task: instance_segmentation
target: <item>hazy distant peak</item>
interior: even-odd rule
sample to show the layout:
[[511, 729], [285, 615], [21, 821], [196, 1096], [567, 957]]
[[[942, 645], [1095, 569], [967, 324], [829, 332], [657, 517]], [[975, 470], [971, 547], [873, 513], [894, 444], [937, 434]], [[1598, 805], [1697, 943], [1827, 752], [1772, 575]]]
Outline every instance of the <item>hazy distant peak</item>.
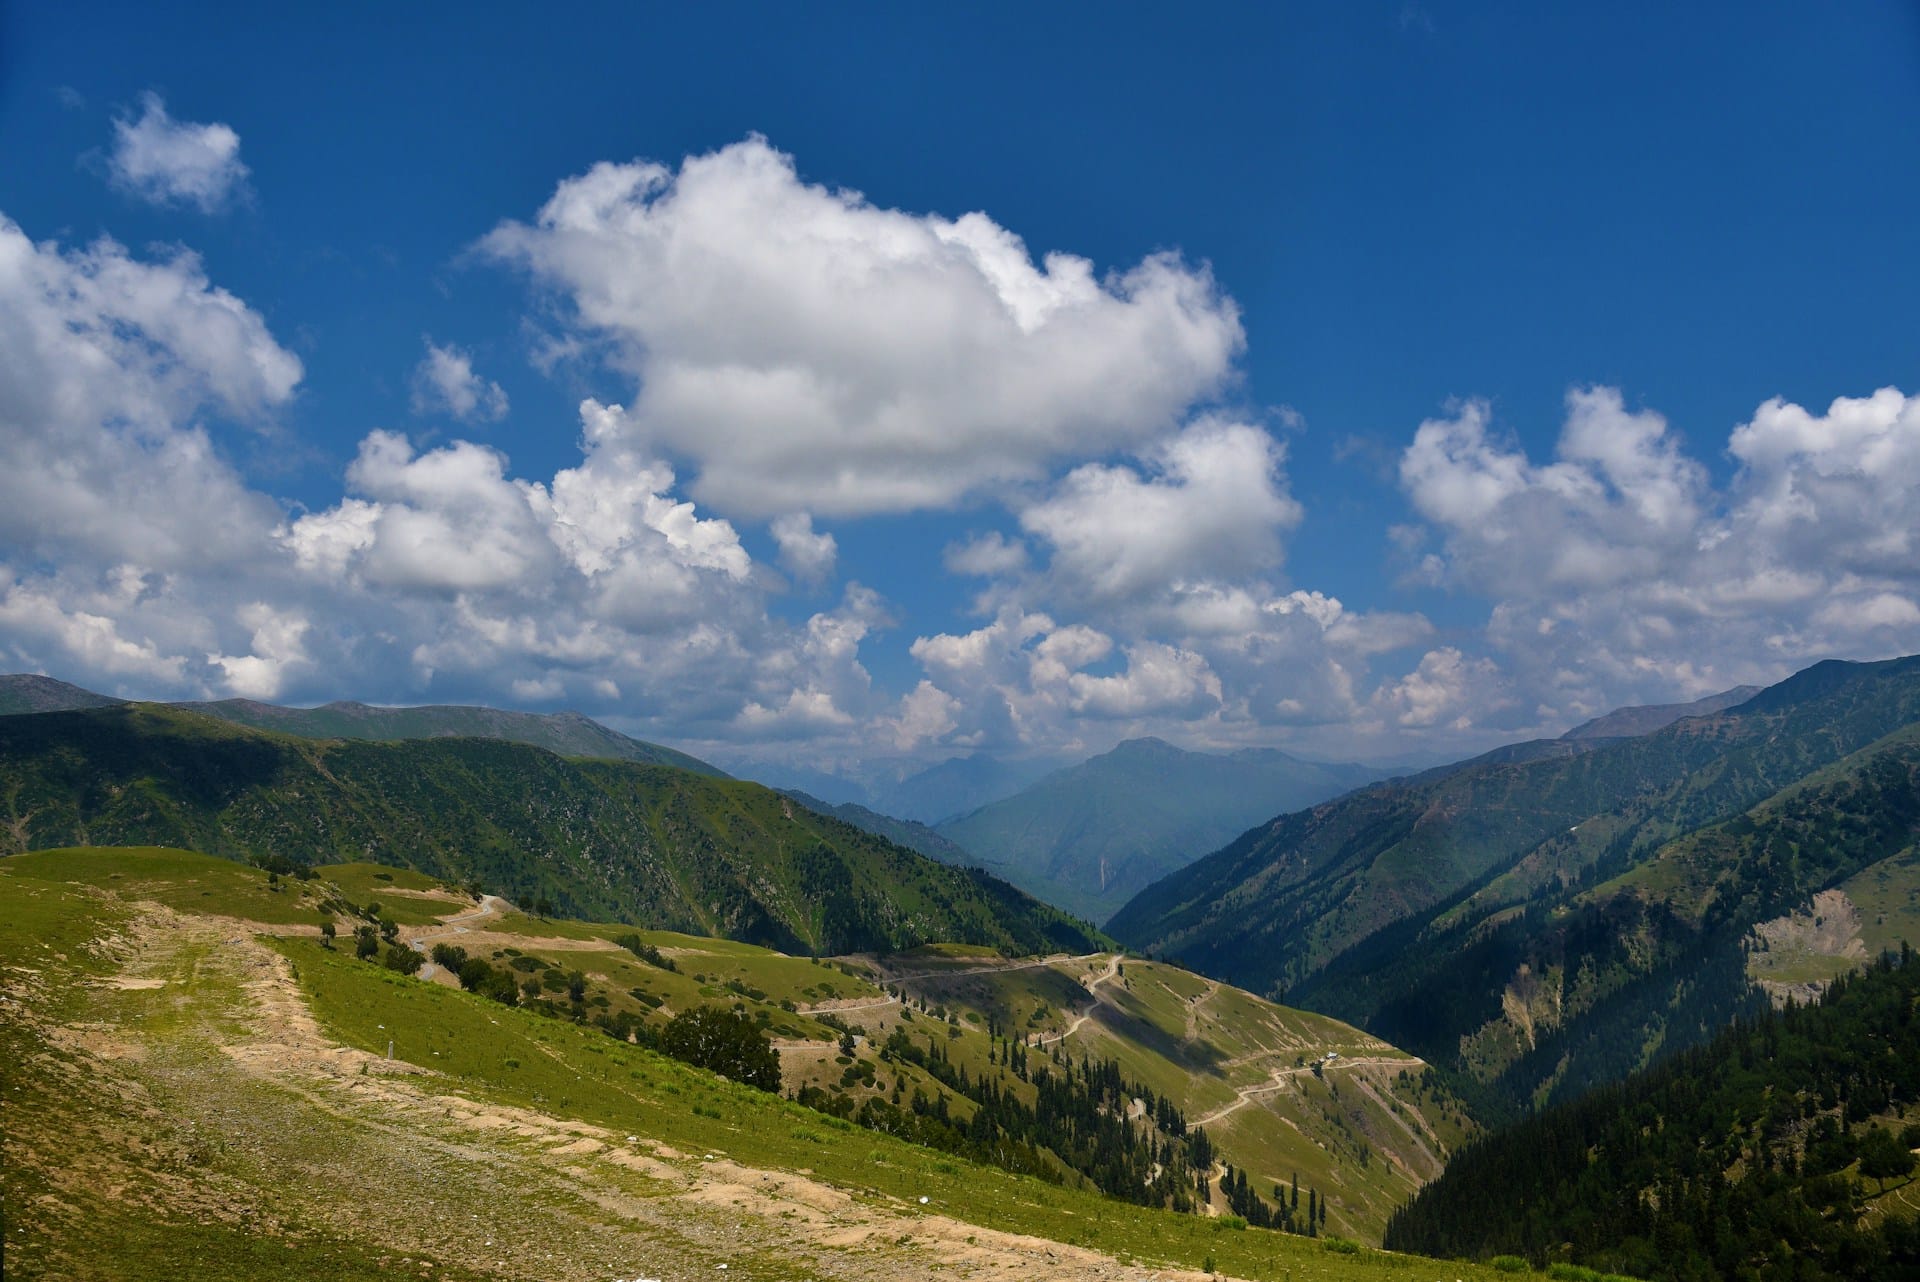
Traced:
[[1573, 728], [1560, 737], [1564, 740], [1635, 737], [1655, 732], [1683, 718], [1712, 715], [1748, 701], [1760, 692], [1761, 687], [1740, 686], [1688, 703], [1632, 706], [1618, 709]]

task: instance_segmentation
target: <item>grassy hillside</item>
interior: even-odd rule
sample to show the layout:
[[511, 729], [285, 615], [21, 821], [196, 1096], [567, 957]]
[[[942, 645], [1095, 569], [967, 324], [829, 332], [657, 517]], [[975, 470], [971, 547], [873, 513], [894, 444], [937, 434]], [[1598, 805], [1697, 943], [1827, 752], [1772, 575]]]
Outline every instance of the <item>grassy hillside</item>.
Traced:
[[1362, 766], [1314, 764], [1277, 751], [1249, 751], [1227, 754], [1189, 752], [1151, 738], [1128, 741], [1079, 765], [1049, 775], [1016, 794], [938, 826], [938, 831], [1040, 898], [1095, 921], [1104, 920], [1146, 886], [1278, 812], [1302, 808], [1380, 778], [1382, 773]]
[[1911, 843], [1900, 826], [1914, 805], [1910, 725], [1920, 717], [1920, 660], [1821, 665], [1721, 714], [1681, 721], [1653, 734], [1556, 757], [1480, 763], [1370, 790], [1276, 821], [1147, 891], [1110, 923], [1117, 936], [1256, 989], [1347, 1018], [1480, 1080], [1511, 1104], [1564, 1095], [1623, 1074], [1668, 1048], [1697, 1041], [1752, 1004], [1741, 943], [1751, 930]]
[[[621, 984], [691, 985], [685, 1001], [712, 995], [767, 1014], [796, 1082], [839, 1076], [835, 1029], [801, 1007], [885, 1000], [859, 957], [819, 964], [714, 940], [652, 936], [669, 971], [606, 943], [620, 927], [527, 922], [405, 873], [365, 865], [331, 868], [304, 882], [177, 852], [88, 850], [0, 859], [0, 970], [7, 1000], [0, 1041], [9, 1071], [6, 1254], [10, 1276], [169, 1279], [432, 1277], [456, 1280], [715, 1276], [776, 1279], [864, 1279], [942, 1274], [1067, 1280], [1211, 1268], [1233, 1277], [1345, 1280], [1496, 1276], [1493, 1271], [1384, 1255], [1358, 1246], [1239, 1227], [1234, 1220], [1138, 1207], [1075, 1186], [977, 1165], [721, 1079], [574, 1021], [559, 990], [516, 1007], [320, 946], [313, 923], [363, 890], [443, 908], [444, 921], [399, 929], [399, 945], [455, 941], [541, 983], [545, 962], [581, 973], [583, 1010], [646, 1009]], [[966, 950], [938, 949], [889, 977], [896, 988], [995, 963]], [[902, 1061], [875, 1061], [865, 1039], [849, 1062], [911, 1072]], [[1310, 1018], [1301, 1030], [1323, 1044], [1335, 1030]], [[1266, 1010], [1270, 1028], [1285, 1028], [1293, 1013]], [[1387, 1112], [1418, 1125], [1415, 1102]], [[1338, 1083], [1343, 1097], [1361, 1093], [1357, 1076]], [[1003, 993], [1021, 971], [996, 971]]]
[[364, 859], [476, 884], [577, 915], [732, 937], [799, 952], [905, 948], [929, 941], [958, 941], [1023, 953], [1093, 948], [1098, 934], [983, 873], [940, 865], [832, 819], [821, 817], [758, 785], [634, 763], [565, 759], [529, 746], [496, 740], [324, 741], [263, 733], [164, 706], [141, 705], [0, 719], [0, 849], [12, 851], [78, 844], [163, 844], [194, 848], [235, 860], [281, 859], [304, 865]]

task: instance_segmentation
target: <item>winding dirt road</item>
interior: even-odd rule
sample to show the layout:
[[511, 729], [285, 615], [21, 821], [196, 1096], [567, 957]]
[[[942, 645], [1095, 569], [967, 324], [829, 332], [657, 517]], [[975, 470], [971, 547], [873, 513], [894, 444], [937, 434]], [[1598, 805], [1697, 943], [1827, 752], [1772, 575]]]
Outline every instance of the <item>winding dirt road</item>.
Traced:
[[[430, 943], [469, 933], [478, 925], [498, 919], [513, 907], [510, 902], [498, 896], [489, 894], [482, 895], [476, 908], [442, 919], [437, 928], [416, 928], [405, 941], [416, 951], [424, 955], [430, 954]], [[419, 978], [432, 981], [442, 972], [435, 962], [429, 961], [420, 969]]]
[[[1272, 1070], [1269, 1082], [1239, 1089], [1235, 1100], [1192, 1122], [1190, 1126], [1203, 1126], [1211, 1124], [1243, 1108], [1257, 1096], [1274, 1094], [1289, 1089], [1292, 1079], [1313, 1072], [1313, 1065]], [[1407, 1057], [1372, 1056], [1368, 1057], [1343, 1057], [1330, 1063], [1321, 1063], [1322, 1073], [1366, 1066], [1391, 1066], [1401, 1069], [1424, 1067], [1424, 1061]]]

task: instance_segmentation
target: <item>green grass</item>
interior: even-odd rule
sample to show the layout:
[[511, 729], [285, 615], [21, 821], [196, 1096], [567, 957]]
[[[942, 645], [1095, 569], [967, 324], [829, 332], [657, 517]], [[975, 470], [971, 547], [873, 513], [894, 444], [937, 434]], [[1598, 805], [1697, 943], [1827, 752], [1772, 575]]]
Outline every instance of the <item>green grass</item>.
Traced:
[[[304, 937], [272, 942], [295, 967], [312, 1009], [330, 1035], [369, 1054], [394, 1056], [445, 1075], [433, 1088], [637, 1134], [689, 1154], [689, 1169], [707, 1152], [773, 1171], [807, 1170], [861, 1199], [913, 1213], [919, 1205], [975, 1224], [1093, 1247], [1125, 1260], [1196, 1267], [1208, 1257], [1238, 1276], [1336, 1279], [1414, 1276], [1404, 1258], [1371, 1251], [1334, 1258], [1311, 1241], [1121, 1204], [1093, 1193], [1014, 1176], [875, 1134], [607, 1038], [598, 1031], [400, 976]], [[238, 979], [221, 971], [222, 948], [178, 957], [165, 988], [122, 991], [77, 982], [112, 967], [114, 954], [87, 946], [127, 915], [115, 897], [172, 899], [190, 913], [208, 898], [241, 906], [273, 896], [262, 873], [180, 852], [89, 851], [78, 860], [35, 855], [0, 861], [0, 963], [56, 958], [69, 980], [42, 1004], [49, 1014], [122, 1030], [149, 1045], [193, 1049], [192, 1090], [209, 1090], [233, 1077], [211, 1044], [245, 1007]], [[732, 943], [652, 931], [642, 935], [677, 958], [681, 973], [662, 972], [619, 948], [541, 948], [539, 938], [600, 939], [629, 929], [583, 924], [566, 936], [530, 919], [514, 953], [494, 958], [587, 971], [616, 1008], [640, 1009], [625, 989], [646, 987], [678, 1009], [711, 999], [769, 1011], [774, 1033], [831, 1042], [838, 1034], [804, 1015], [777, 1010], [783, 993], [868, 999], [880, 994], [858, 961], [814, 963]], [[1334, 1231], [1351, 1232], [1348, 1214], [1376, 1223], [1385, 1210], [1381, 1163], [1361, 1172], [1331, 1121], [1334, 1104], [1302, 1079], [1308, 1111], [1244, 1108], [1217, 1130], [1223, 1148], [1262, 1183], [1283, 1182], [1292, 1175], [1335, 1195]], [[935, 1039], [975, 1076], [987, 1069], [984, 1003], [1048, 1009], [1038, 1028], [1066, 1027], [1065, 998], [1104, 961], [916, 981], [916, 993], [964, 1012], [956, 1033], [927, 1013], [906, 1019], [897, 1003], [848, 1015], [880, 1038], [895, 1026]], [[273, 1162], [222, 1152], [214, 1166], [256, 1190], [276, 1187], [291, 1170], [326, 1169], [367, 1144], [367, 1133], [286, 1099], [250, 1096], [221, 1107], [216, 1116], [257, 1118]], [[1205, 1004], [1235, 1025], [1233, 1045], [1278, 1054], [1290, 1046], [1365, 1045], [1344, 1026], [1220, 989]], [[1187, 999], [1210, 991], [1207, 982], [1174, 968], [1132, 959], [1102, 991], [1136, 1003], [1152, 1029], [1184, 1033]], [[1092, 1019], [1062, 1049], [1128, 1056], [1190, 1100], [1232, 1098], [1226, 1083], [1260, 1079], [1262, 1066], [1196, 1076]], [[395, 1251], [309, 1223], [287, 1255], [297, 1276], [370, 1277]], [[150, 1255], [170, 1270], [210, 1246], [169, 1219], [103, 1209], [101, 1242]], [[256, 1276], [273, 1251], [250, 1240], [220, 1254], [206, 1277]], [[422, 1185], [376, 1178], [382, 1205], [404, 1220]], [[386, 888], [375, 865], [328, 869], [343, 892]], [[1341, 1106], [1382, 1127], [1379, 1108], [1349, 1095]], [[899, 1068], [908, 1089], [939, 1090], [919, 1069]], [[764, 989], [764, 1000], [737, 999], [728, 979]], [[831, 1054], [818, 1058], [821, 1080], [838, 1080], [841, 1066]], [[180, 1117], [193, 1117], [195, 1095], [174, 1095]], [[519, 1214], [544, 1222], [533, 1191]], [[107, 893], [65, 879], [95, 880]]]
[[471, 909], [474, 905], [470, 896], [440, 880], [406, 869], [359, 862], [321, 866], [314, 870], [319, 878], [334, 885], [351, 904], [363, 908], [370, 903], [378, 903], [382, 917], [405, 927], [430, 925], [449, 915]]
[[[391, 1038], [396, 1056], [434, 1067], [480, 1098], [558, 1113], [620, 1132], [641, 1134], [691, 1154], [716, 1153], [746, 1165], [784, 1170], [811, 1169], [818, 1177], [855, 1193], [914, 1204], [927, 1195], [931, 1210], [991, 1228], [1061, 1240], [1130, 1258], [1196, 1268], [1210, 1254], [1223, 1270], [1248, 1278], [1409, 1276], [1421, 1262], [1367, 1250], [1335, 1260], [1310, 1240], [1254, 1230], [1221, 1232], [1207, 1219], [1125, 1206], [1108, 1198], [984, 1168], [864, 1130], [586, 1030], [505, 1007], [474, 996], [406, 980], [305, 941], [289, 940], [275, 944], [297, 966], [301, 983], [324, 1027], [349, 1045], [383, 1055]], [[1459, 1278], [1483, 1272], [1449, 1264]]]
[[322, 881], [303, 882], [288, 876], [275, 881], [258, 869], [183, 850], [148, 847], [84, 847], [38, 851], [6, 857], [0, 868], [15, 876], [55, 882], [78, 882], [102, 886], [130, 900], [149, 899], [180, 911], [228, 916], [270, 924], [318, 924], [325, 915], [321, 907], [328, 891]]

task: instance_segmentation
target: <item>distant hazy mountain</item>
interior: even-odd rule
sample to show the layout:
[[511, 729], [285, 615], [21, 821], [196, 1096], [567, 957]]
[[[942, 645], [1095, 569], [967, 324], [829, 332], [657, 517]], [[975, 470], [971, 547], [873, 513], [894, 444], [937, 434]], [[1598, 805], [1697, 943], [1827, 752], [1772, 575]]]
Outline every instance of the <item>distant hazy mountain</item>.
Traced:
[[998, 872], [1038, 897], [1096, 921], [1104, 920], [1146, 885], [1204, 855], [1274, 813], [1300, 809], [1380, 778], [1383, 772], [1367, 766], [1318, 764], [1275, 750], [1247, 750], [1226, 754], [1186, 751], [1153, 737], [1128, 741], [1081, 764], [1051, 774], [1019, 792], [937, 827], [938, 832], [992, 865]]
[[122, 701], [95, 693], [56, 679], [33, 674], [0, 675], [0, 715], [8, 715], [111, 706]]
[[1715, 714], [1745, 702], [1761, 692], [1761, 686], [1741, 686], [1688, 703], [1623, 707], [1567, 731], [1561, 738], [1567, 740], [1632, 737], [1653, 733], [1683, 718]]
[[870, 805], [886, 813], [936, 826], [1012, 795], [1041, 778], [1050, 768], [1045, 764], [1030, 762], [1008, 762], [984, 755], [953, 758], [894, 783], [874, 787]]
[[[239, 699], [209, 702], [181, 702], [170, 705], [236, 724], [306, 738], [337, 738], [388, 742], [409, 739], [475, 737], [530, 744], [566, 756], [605, 758], [671, 766], [717, 777], [728, 777], [724, 771], [685, 753], [625, 736], [578, 713], [535, 714], [472, 706], [377, 707], [350, 701], [333, 702], [310, 710]], [[73, 710], [111, 706], [126, 702], [43, 676], [20, 674], [0, 677], [0, 715]]]
[[926, 825], [915, 821], [897, 819], [856, 803], [833, 804], [798, 789], [777, 789], [817, 813], [830, 816], [940, 862], [958, 866], [983, 866], [998, 871], [985, 860], [978, 858]]

